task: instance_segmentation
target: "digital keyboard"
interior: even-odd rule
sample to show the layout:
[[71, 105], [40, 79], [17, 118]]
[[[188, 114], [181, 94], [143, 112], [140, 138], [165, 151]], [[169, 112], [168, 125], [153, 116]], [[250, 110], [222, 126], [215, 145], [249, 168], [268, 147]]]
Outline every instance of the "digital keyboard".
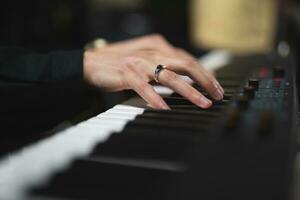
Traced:
[[[297, 140], [297, 99], [295, 79], [295, 68], [289, 58], [280, 58], [274, 55], [236, 57], [228, 64], [217, 71], [216, 76], [225, 91], [224, 100], [215, 102], [211, 109], [204, 110], [194, 105], [179, 95], [166, 88], [157, 87], [172, 110], [159, 111], [149, 108], [141, 98], [134, 98], [75, 126], [69, 128], [9, 156], [0, 162], [0, 199], [15, 200], [47, 200], [146, 199], [159, 199], [186, 200], [201, 199], [212, 200], [227, 199], [234, 200], [238, 199], [275, 200], [296, 199], [294, 193], [297, 189], [296, 166]], [[208, 97], [207, 93], [199, 86], [194, 84], [196, 88]]]

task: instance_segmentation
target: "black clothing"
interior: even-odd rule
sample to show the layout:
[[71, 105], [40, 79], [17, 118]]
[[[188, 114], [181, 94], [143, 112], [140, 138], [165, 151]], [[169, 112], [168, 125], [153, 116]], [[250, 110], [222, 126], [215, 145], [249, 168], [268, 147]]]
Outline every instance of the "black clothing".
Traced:
[[0, 49], [0, 109], [1, 113], [0, 122], [0, 127], [2, 139], [12, 141], [16, 143], [19, 141], [28, 140], [53, 127], [61, 122], [70, 118], [88, 108], [90, 104], [90, 95], [83, 81], [83, 63], [83, 51], [59, 51], [46, 54], [40, 54], [26, 49], [13, 47], [4, 47]]
[[[82, 36], [86, 34], [84, 22], [84, 6], [87, 2], [83, 0], [78, 1], [52, 0], [27, 0], [25, 1], [15, 0], [1, 2], [0, 11], [0, 156], [7, 145], [23, 143], [37, 137], [42, 133], [51, 129], [61, 122], [70, 119], [90, 107], [91, 97], [91, 93], [82, 80], [82, 64], [83, 50], [69, 51], [53, 51], [53, 49], [76, 49], [81, 48], [88, 39]], [[44, 54], [35, 52], [28, 49], [33, 49]], [[12, 46], [26, 47], [27, 49]]]
[[0, 85], [5, 84], [12, 83], [17, 83], [18, 85], [27, 84], [53, 83], [67, 80], [82, 81], [82, 75], [83, 53], [81, 50], [75, 51], [61, 51], [53, 52], [46, 54], [40, 54], [23, 48], [9, 47], [2, 47], [0, 50], [0, 76], [1, 80]]

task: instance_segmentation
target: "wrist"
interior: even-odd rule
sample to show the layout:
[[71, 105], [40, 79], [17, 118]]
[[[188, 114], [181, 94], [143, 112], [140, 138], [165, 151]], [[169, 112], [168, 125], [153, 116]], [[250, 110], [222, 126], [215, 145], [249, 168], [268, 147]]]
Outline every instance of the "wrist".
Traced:
[[88, 50], [86, 50], [85, 52], [84, 50], [83, 57], [83, 80], [88, 83], [90, 84], [91, 82], [90, 78], [91, 74], [92, 58], [94, 53], [92, 51]]
[[92, 84], [91, 78], [92, 72], [91, 72], [92, 70], [93, 60], [95, 60], [95, 54], [96, 50], [97, 52], [101, 49], [107, 46], [107, 44], [108, 44], [106, 40], [102, 38], [98, 38], [88, 43], [84, 46], [84, 51], [85, 49], [83, 56], [83, 78], [87, 83]]

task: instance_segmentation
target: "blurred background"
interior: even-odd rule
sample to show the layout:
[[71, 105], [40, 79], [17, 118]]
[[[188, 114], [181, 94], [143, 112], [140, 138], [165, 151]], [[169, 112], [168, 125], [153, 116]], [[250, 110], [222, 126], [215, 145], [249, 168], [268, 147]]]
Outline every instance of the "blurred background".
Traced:
[[[293, 49], [299, 60], [300, 36], [300, 0], [294, 0], [171, 0], [61, 0], [10, 0], [1, 2], [0, 9], [0, 45], [20, 46], [44, 52], [60, 49], [80, 49], [89, 41], [100, 37], [112, 42], [152, 33], [159, 33], [166, 37], [173, 45], [186, 49], [198, 57], [211, 49], [225, 49], [240, 54], [268, 52], [278, 48], [285, 50]], [[111, 100], [105, 103], [106, 108], [125, 99], [128, 94], [113, 94], [115, 98], [107, 97]]]

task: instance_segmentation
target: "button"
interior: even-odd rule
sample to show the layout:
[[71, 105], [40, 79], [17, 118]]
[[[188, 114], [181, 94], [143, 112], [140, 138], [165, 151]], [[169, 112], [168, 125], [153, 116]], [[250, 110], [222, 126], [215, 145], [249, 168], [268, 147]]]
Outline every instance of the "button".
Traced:
[[245, 86], [243, 90], [245, 95], [246, 95], [250, 98], [253, 98], [255, 94], [255, 88], [251, 86]]
[[258, 90], [259, 86], [259, 80], [254, 78], [252, 78], [248, 80], [248, 85], [255, 88], [255, 90]]
[[283, 78], [285, 74], [285, 69], [284, 68], [280, 66], [277, 66], [273, 68], [273, 78]]

